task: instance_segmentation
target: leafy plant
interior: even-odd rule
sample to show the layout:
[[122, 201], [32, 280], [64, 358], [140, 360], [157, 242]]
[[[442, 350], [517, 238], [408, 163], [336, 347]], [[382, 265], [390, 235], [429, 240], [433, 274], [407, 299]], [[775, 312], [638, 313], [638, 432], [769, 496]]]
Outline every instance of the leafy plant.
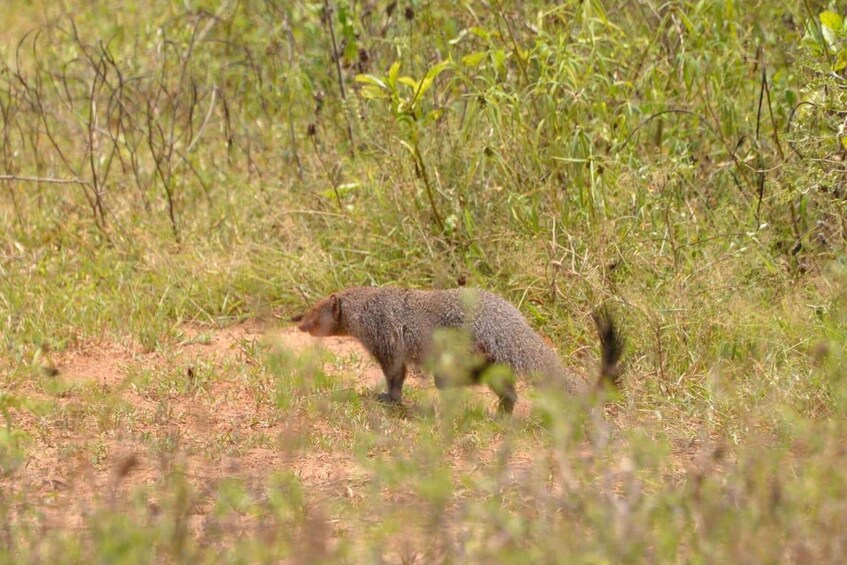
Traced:
[[401, 127], [402, 131], [401, 143], [413, 160], [417, 176], [423, 181], [434, 221], [441, 232], [445, 231], [445, 224], [437, 206], [432, 183], [420, 147], [420, 137], [425, 134], [427, 127], [438, 120], [444, 112], [442, 108], [424, 104], [426, 94], [430, 91], [439, 75], [449, 68], [452, 63], [448, 60], [439, 63], [430, 68], [420, 80], [407, 76], [400, 76], [401, 61], [394, 61], [384, 78], [362, 73], [356, 77], [357, 81], [364, 84], [361, 94], [365, 99], [388, 100], [391, 114]]

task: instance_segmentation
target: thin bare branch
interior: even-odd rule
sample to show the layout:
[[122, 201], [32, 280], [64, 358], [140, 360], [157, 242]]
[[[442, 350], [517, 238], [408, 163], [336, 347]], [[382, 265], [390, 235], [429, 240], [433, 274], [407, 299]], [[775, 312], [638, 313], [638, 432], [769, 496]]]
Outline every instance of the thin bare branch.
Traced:
[[45, 177], [41, 177], [20, 175], [0, 175], [0, 181], [11, 181], [30, 182], [50, 184], [74, 184], [86, 186], [91, 184], [87, 181], [79, 178], [65, 179]]

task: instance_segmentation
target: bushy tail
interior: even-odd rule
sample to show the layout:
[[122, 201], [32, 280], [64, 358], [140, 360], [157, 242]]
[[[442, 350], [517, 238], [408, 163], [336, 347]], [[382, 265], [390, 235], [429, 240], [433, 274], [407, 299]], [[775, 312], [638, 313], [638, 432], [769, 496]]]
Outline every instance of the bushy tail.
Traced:
[[624, 348], [624, 339], [613, 319], [612, 315], [606, 306], [602, 306], [591, 313], [596, 326], [601, 345], [601, 357], [600, 374], [596, 385], [596, 389], [603, 389], [608, 384], [617, 389], [622, 371], [620, 363]]

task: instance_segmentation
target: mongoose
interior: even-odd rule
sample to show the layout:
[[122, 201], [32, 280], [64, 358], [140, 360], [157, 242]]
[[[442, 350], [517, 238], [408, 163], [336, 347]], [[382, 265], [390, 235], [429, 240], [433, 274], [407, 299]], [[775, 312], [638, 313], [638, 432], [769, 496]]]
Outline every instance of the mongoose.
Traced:
[[[399, 404], [408, 365], [422, 366], [432, 355], [435, 335], [439, 330], [464, 329], [469, 333], [471, 352], [479, 360], [470, 367], [469, 381], [477, 384], [487, 368], [498, 363], [507, 366], [518, 376], [534, 375], [564, 383], [569, 392], [577, 393], [577, 381], [567, 373], [555, 352], [545, 344], [516, 307], [499, 296], [483, 290], [467, 288], [429, 291], [386, 287], [353, 287], [336, 292], [321, 300], [305, 313], [293, 318], [300, 330], [315, 336], [353, 336], [365, 347], [381, 366], [387, 383], [387, 392], [380, 395], [380, 400]], [[599, 385], [617, 380], [619, 360], [622, 352], [622, 339], [607, 312], [594, 313], [602, 347], [602, 355]], [[513, 382], [500, 383], [494, 389], [499, 398], [499, 411], [511, 413], [517, 398]], [[449, 383], [436, 372], [436, 385], [441, 389]]]

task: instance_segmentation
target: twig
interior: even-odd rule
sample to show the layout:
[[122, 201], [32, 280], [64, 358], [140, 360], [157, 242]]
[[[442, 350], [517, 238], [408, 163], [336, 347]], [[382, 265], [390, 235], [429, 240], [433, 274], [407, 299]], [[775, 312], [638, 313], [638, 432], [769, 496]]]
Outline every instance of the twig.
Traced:
[[773, 137], [781, 160], [785, 161], [785, 155], [781, 145], [776, 120], [775, 118], [771, 101], [770, 88], [766, 78], [764, 80], [765, 94], [767, 99], [769, 114], [771, 120], [773, 131]]
[[766, 88], [767, 81], [766, 74], [766, 68], [760, 47], [760, 53], [762, 72], [761, 82], [756, 121], [756, 132], [755, 145], [757, 156], [757, 186], [758, 198], [755, 215], [756, 221], [756, 230], [761, 225], [760, 218], [760, 214], [761, 206], [764, 194], [765, 176], [764, 165], [764, 157], [761, 150], [760, 131], [762, 109]]
[[192, 150], [200, 138], [208, 123], [214, 110], [217, 92], [217, 87], [213, 85], [211, 99], [207, 113], [204, 120], [193, 139], [191, 141], [185, 152], [187, 154], [191, 153]]
[[[786, 133], [790, 134], [793, 121], [798, 110], [803, 106], [807, 105], [817, 109], [818, 105], [810, 101], [801, 101], [792, 108], [789, 114], [786, 126]], [[800, 159], [805, 159], [805, 155], [797, 148], [795, 143], [789, 136], [789, 144], [791, 148]]]
[[91, 183], [83, 179], [76, 178], [70, 179], [64, 179], [45, 177], [14, 175], [0, 175], [0, 181], [11, 181], [32, 182], [54, 184], [76, 184], [85, 186], [89, 186]]
[[[303, 180], [303, 167], [299, 155], [298, 146], [294, 126], [293, 108], [294, 104], [288, 103], [288, 118], [289, 132], [292, 151], [297, 168], [298, 176], [301, 181]], [[294, 70], [297, 66], [297, 57], [296, 59], [297, 48], [295, 39], [289, 18], [288, 11], [282, 12], [283, 28], [286, 34], [289, 44], [288, 56], [290, 68]], [[288, 94], [289, 99], [291, 94]]]
[[330, 0], [325, 0], [325, 13], [326, 21], [330, 36], [332, 45], [332, 53], [338, 77], [340, 93], [342, 100], [343, 111], [346, 119], [348, 136], [350, 144], [350, 148], [351, 156], [355, 157], [355, 147], [352, 128], [347, 112], [346, 103], [346, 93], [341, 69], [340, 58], [338, 51], [337, 44], [334, 32], [334, 27], [332, 22], [333, 10]]
[[336, 176], [328, 169], [321, 155], [317, 142], [317, 136], [315, 133], [314, 135], [310, 135], [315, 153], [319, 163], [324, 171], [332, 187], [339, 210], [343, 210], [343, 208], [336, 180]]
[[430, 181], [424, 161], [417, 143], [413, 145], [414, 150], [415, 166], [419, 177], [423, 180], [433, 215], [440, 232], [444, 232], [446, 228], [436, 205], [433, 192]]

